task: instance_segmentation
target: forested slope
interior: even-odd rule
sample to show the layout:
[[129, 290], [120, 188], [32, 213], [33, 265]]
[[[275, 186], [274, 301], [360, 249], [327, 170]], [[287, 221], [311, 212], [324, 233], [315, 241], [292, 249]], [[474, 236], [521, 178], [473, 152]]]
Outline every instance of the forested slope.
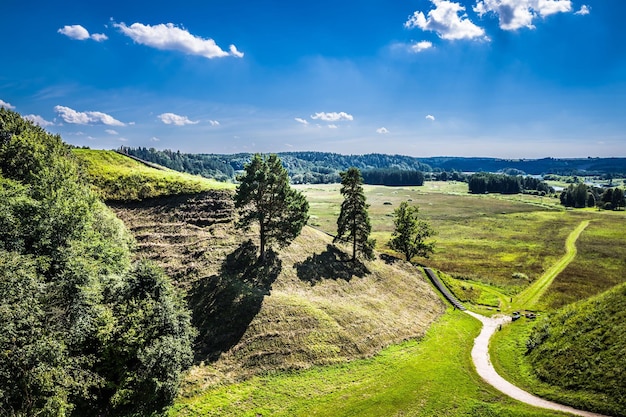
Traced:
[[78, 165], [70, 150], [61, 140], [9, 110], [0, 107], [0, 416], [67, 416], [149, 414], [170, 404], [178, 390], [181, 372], [192, 363], [191, 343], [194, 333], [190, 323], [190, 317], [178, 293], [160, 269], [147, 262], [131, 263], [133, 240], [121, 221], [103, 204], [80, 177]]

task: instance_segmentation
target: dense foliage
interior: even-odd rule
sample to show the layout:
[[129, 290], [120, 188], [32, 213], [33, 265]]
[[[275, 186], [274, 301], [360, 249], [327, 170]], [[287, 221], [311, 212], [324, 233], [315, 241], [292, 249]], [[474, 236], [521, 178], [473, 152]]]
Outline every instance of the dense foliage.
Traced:
[[160, 271], [144, 263], [130, 265], [132, 238], [124, 226], [79, 178], [78, 167], [69, 149], [61, 140], [6, 109], [0, 109], [0, 416], [119, 415], [159, 411], [173, 400], [181, 373], [191, 362], [191, 340], [193, 334], [188, 313], [166, 277]]
[[237, 178], [240, 182], [234, 197], [236, 207], [241, 215], [237, 226], [247, 229], [253, 224], [258, 224], [259, 228], [260, 250], [260, 259], [264, 259], [269, 245], [275, 243], [281, 246], [285, 246], [298, 236], [308, 220], [308, 203], [304, 195], [290, 187], [287, 173], [277, 155], [273, 154], [266, 158], [256, 153], [250, 162], [245, 165], [245, 172]]
[[504, 174], [478, 173], [472, 175], [467, 179], [470, 193], [475, 194], [491, 193], [514, 194], [525, 192], [534, 191], [544, 195], [555, 192], [552, 188], [544, 182], [536, 178], [527, 176], [515, 176]]
[[626, 207], [626, 200], [624, 190], [620, 188], [604, 188], [589, 186], [580, 182], [575, 184], [571, 184], [564, 190], [560, 193], [560, 201], [563, 206], [576, 208], [597, 207], [600, 209], [615, 210]]
[[355, 261], [358, 253], [362, 253], [364, 257], [369, 258], [373, 257], [373, 250], [375, 245], [375, 241], [369, 238], [371, 231], [371, 225], [369, 215], [367, 210], [369, 206], [366, 202], [366, 198], [362, 187], [363, 181], [361, 174], [358, 168], [352, 167], [345, 172], [341, 172], [342, 186], [340, 191], [344, 198], [337, 222], [337, 233], [334, 240], [344, 240], [352, 243], [352, 261]]
[[426, 240], [436, 233], [428, 221], [418, 219], [419, 208], [416, 206], [409, 206], [407, 202], [402, 202], [398, 208], [394, 210], [394, 230], [389, 245], [390, 248], [405, 255], [406, 259], [409, 263], [413, 257], [418, 256], [427, 257], [434, 252], [434, 242]]
[[626, 285], [621, 285], [605, 293], [587, 300], [566, 306], [555, 314], [537, 323], [527, 342], [528, 356], [538, 377], [551, 384], [570, 390], [582, 390], [604, 394], [611, 399], [607, 404], [616, 404], [617, 409], [611, 410], [612, 415], [626, 415], [626, 363], [624, 359], [624, 346], [626, 346]]
[[373, 169], [362, 171], [363, 180], [364, 184], [394, 186], [422, 186], [424, 182], [424, 176], [423, 172], [410, 170], [388, 169]]

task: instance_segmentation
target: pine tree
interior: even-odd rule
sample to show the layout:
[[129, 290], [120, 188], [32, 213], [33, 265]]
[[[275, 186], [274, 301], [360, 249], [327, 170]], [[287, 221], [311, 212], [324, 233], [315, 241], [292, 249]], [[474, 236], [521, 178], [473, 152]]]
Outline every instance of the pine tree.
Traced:
[[389, 247], [405, 255], [407, 261], [410, 261], [413, 257], [418, 256], [428, 257], [434, 250], [434, 242], [426, 242], [424, 241], [435, 234], [435, 232], [428, 222], [418, 219], [419, 208], [416, 206], [409, 206], [407, 202], [402, 202], [400, 206], [394, 211], [394, 221], [395, 229], [392, 235], [392, 238], [389, 243]]
[[339, 217], [337, 221], [337, 234], [334, 241], [343, 240], [352, 242], [352, 261], [354, 262], [359, 252], [367, 258], [372, 258], [375, 241], [370, 239], [371, 226], [369, 216], [367, 211], [368, 207], [362, 185], [364, 181], [358, 168], [352, 167], [345, 172], [340, 173], [342, 186], [340, 191], [344, 198]]
[[277, 155], [273, 154], [266, 158], [256, 153], [251, 161], [244, 167], [245, 173], [237, 177], [240, 182], [235, 195], [235, 206], [241, 215], [237, 225], [247, 231], [253, 223], [258, 223], [259, 227], [260, 252], [259, 259], [264, 260], [268, 247], [275, 243], [281, 246], [286, 246], [297, 237], [308, 220], [308, 203], [303, 195], [290, 187], [288, 174]]

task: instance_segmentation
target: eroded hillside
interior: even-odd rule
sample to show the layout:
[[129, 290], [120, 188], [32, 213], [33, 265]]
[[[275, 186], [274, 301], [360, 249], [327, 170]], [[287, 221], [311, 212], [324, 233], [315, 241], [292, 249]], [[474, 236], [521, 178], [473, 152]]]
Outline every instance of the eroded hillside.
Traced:
[[265, 265], [256, 263], [255, 234], [244, 234], [235, 229], [231, 194], [227, 191], [214, 191], [192, 196], [178, 196], [112, 206], [134, 234], [138, 245], [138, 256], [147, 257], [161, 264], [178, 285], [185, 289], [199, 335], [196, 345], [197, 366], [192, 370], [186, 391], [196, 391], [220, 382], [236, 380], [263, 371], [307, 368], [313, 365], [334, 363], [373, 355], [385, 346], [422, 335], [428, 327], [444, 310], [444, 306], [417, 269], [405, 263], [379, 260], [351, 263], [347, 254], [332, 244], [332, 237], [309, 227], [287, 248], [271, 255]]

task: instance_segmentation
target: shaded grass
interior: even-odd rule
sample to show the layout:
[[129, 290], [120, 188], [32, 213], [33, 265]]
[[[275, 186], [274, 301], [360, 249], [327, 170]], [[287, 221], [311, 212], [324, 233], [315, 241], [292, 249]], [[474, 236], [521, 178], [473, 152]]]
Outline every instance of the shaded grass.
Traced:
[[450, 311], [429, 329], [422, 341], [410, 341], [386, 349], [372, 359], [293, 373], [279, 373], [253, 378], [245, 382], [216, 387], [200, 395], [179, 399], [170, 411], [169, 416], [409, 416], [555, 416], [563, 414], [533, 408], [512, 400], [488, 386], [475, 374], [470, 356], [473, 339], [479, 332], [480, 323], [463, 313]]
[[234, 188], [234, 185], [204, 178], [167, 169], [157, 169], [143, 164], [133, 159], [113, 151], [78, 149], [72, 149], [76, 156], [90, 183], [103, 199], [119, 201], [137, 200], [179, 194], [192, 194], [210, 190]]

